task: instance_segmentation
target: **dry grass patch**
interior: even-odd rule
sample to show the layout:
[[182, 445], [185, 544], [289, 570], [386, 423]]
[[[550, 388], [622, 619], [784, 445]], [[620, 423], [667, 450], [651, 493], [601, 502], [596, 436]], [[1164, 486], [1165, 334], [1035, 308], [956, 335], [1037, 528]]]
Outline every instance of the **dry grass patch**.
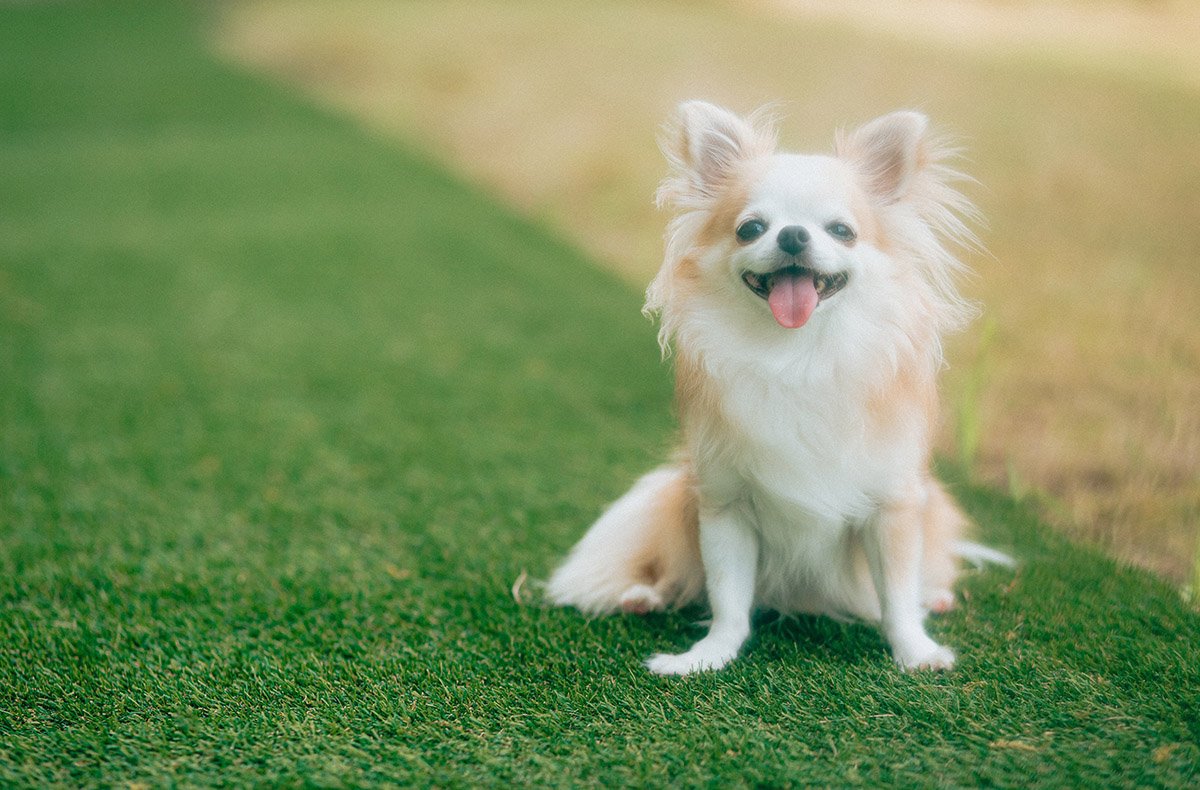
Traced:
[[[954, 447], [953, 425], [979, 432], [975, 469], [988, 480], [1042, 496], [1059, 522], [1078, 537], [1101, 541], [1121, 556], [1184, 581], [1195, 557], [1200, 505], [1200, 302], [1200, 160], [1193, 151], [1200, 126], [1200, 97], [1184, 60], [1166, 62], [1135, 46], [1103, 58], [1085, 47], [973, 47], [876, 29], [845, 16], [797, 17], [754, 4], [475, 2], [261, 2], [227, 5], [218, 34], [223, 51], [362, 118], [380, 130], [417, 142], [457, 169], [584, 245], [641, 287], [658, 265], [663, 218], [652, 209], [651, 196], [664, 167], [653, 142], [658, 123], [681, 98], [704, 97], [743, 111], [782, 98], [788, 146], [826, 149], [833, 129], [902, 106], [918, 107], [966, 140], [969, 170], [983, 185], [970, 191], [991, 223], [983, 235], [992, 255], [970, 261], [980, 275], [967, 289], [985, 305], [987, 319], [953, 344], [944, 447]], [[1184, 37], [1197, 16], [1183, 6], [1158, 5], [1153, 14], [1177, 14], [1171, 28]], [[986, 321], [995, 326], [990, 344], [979, 346]], [[972, 380], [982, 382], [978, 397], [967, 400]], [[1193, 51], [1166, 43], [1160, 52]]]

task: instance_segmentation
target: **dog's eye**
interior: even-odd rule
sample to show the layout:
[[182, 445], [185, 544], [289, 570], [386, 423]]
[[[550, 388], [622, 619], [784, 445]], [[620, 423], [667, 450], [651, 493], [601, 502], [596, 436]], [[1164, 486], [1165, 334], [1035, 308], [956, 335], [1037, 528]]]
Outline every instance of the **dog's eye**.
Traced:
[[826, 228], [827, 232], [831, 235], [840, 240], [847, 243], [852, 242], [856, 239], [856, 235], [853, 229], [843, 223], [835, 222], [830, 224]]
[[736, 233], [738, 240], [743, 243], [748, 243], [760, 237], [766, 232], [767, 228], [766, 224], [760, 220], [756, 219], [749, 219], [738, 226]]

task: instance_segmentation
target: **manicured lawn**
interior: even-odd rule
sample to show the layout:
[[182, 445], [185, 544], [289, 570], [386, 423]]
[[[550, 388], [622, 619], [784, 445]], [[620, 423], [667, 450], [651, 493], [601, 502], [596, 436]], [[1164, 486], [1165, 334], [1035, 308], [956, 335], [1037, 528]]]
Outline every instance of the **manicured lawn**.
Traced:
[[57, 3], [0, 7], [0, 785], [133, 788], [167, 786], [359, 787], [446, 786], [1187, 786], [1200, 776], [1200, 623], [1166, 584], [1066, 544], [1000, 494], [955, 483], [986, 539], [1019, 555], [1020, 569], [968, 574], [963, 605], [932, 628], [961, 658], [952, 675], [900, 675], [873, 629], [821, 619], [763, 619], [745, 658], [723, 673], [678, 680], [648, 676], [637, 659], [693, 640], [702, 612], [594, 620], [540, 606], [529, 582], [519, 603], [509, 590], [523, 571], [542, 578], [600, 508], [671, 444], [670, 381], [635, 293], [569, 247], [405, 151], [209, 59], [197, 42], [200, 18], [173, 5]]

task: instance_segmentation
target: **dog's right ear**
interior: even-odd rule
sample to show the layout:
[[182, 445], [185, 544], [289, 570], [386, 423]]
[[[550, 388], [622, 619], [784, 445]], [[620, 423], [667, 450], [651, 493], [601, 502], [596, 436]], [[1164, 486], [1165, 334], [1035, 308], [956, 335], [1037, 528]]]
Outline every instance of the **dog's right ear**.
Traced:
[[724, 109], [702, 101], [688, 101], [680, 105], [662, 140], [662, 149], [672, 166], [672, 174], [659, 193], [659, 204], [673, 204], [696, 198], [704, 199], [718, 196], [741, 164], [748, 160], [771, 154], [775, 145], [775, 136], [772, 130], [759, 128], [754, 122], [755, 115], [746, 120]]

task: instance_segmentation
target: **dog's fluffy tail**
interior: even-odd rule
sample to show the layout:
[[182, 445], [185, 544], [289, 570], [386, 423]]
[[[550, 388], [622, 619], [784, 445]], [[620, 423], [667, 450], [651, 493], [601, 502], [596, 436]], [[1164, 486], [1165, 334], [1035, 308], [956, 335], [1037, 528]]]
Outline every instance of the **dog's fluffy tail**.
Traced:
[[591, 615], [623, 611], [640, 613], [682, 606], [699, 599], [705, 582], [699, 548], [697, 502], [686, 464], [661, 467], [647, 474], [603, 513], [548, 581], [546, 595], [553, 604], [574, 607]]
[[1005, 567], [1012, 567], [1016, 564], [1014, 559], [1008, 555], [996, 550], [974, 542], [961, 540], [955, 542], [952, 548], [954, 555], [976, 567], [981, 567], [986, 564], [993, 564]]

